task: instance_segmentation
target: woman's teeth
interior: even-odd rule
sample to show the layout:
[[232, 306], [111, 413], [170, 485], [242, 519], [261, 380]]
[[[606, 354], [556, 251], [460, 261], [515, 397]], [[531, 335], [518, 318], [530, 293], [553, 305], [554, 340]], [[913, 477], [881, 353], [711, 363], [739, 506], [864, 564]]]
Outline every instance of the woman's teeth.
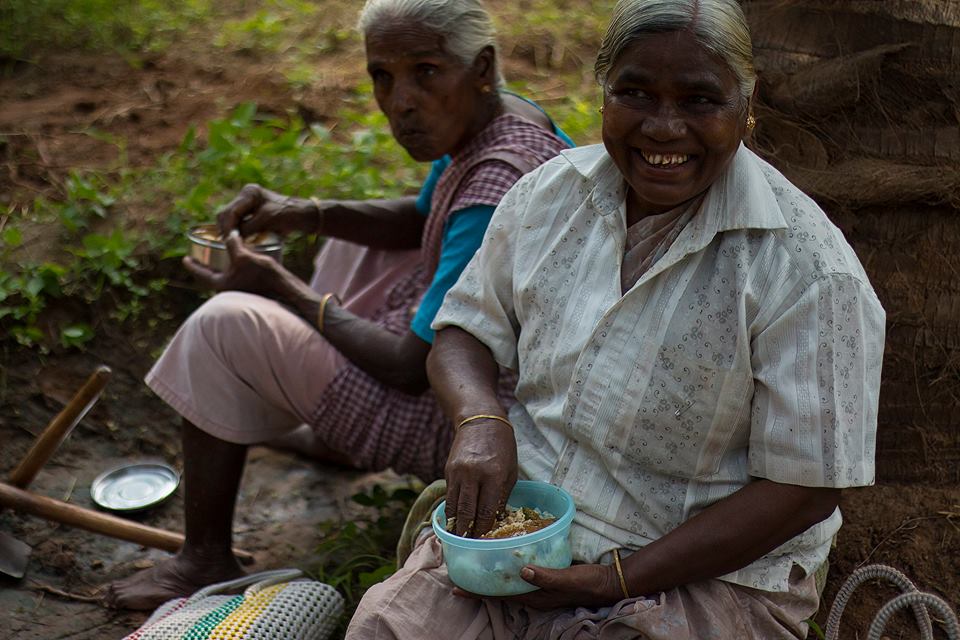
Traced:
[[656, 166], [671, 166], [681, 164], [689, 160], [689, 156], [684, 154], [649, 154], [644, 152], [640, 152], [645, 161], [650, 164]]

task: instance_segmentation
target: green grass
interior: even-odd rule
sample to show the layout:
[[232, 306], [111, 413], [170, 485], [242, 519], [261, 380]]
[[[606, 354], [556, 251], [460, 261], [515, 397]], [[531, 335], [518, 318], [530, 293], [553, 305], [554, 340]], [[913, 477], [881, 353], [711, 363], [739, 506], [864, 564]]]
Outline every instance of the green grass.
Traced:
[[[226, 203], [245, 183], [256, 182], [290, 195], [357, 199], [395, 196], [415, 191], [425, 171], [395, 143], [381, 114], [346, 110], [339, 117], [351, 125], [347, 135], [336, 136], [320, 125], [307, 126], [295, 116], [283, 118], [259, 115], [254, 104], [241, 105], [225, 118], [207, 123], [203, 141], [191, 127], [176, 151], [161, 156], [153, 167], [136, 170], [119, 167], [116, 172], [71, 172], [64, 183], [64, 199], [36, 199], [27, 217], [54, 230], [65, 249], [63, 260], [34, 262], [18, 258], [23, 235], [15, 221], [4, 225], [0, 241], [0, 330], [6, 338], [41, 350], [79, 346], [93, 338], [95, 326], [105, 321], [121, 323], [142, 320], [149, 301], [162, 308], [166, 280], [155, 276], [162, 262], [174, 262], [186, 252], [185, 230], [199, 222], [210, 222], [216, 209]], [[46, 313], [51, 306], [65, 304], [73, 308], [68, 321]], [[124, 212], [133, 209], [157, 212], [132, 221]]]
[[[65, 250], [61, 260], [36, 262], [20, 258], [23, 236], [11, 206], [0, 236], [0, 338], [45, 351], [59, 347], [79, 347], [93, 338], [99, 324], [167, 320], [163, 298], [167, 283], [162, 265], [175, 263], [187, 250], [185, 231], [195, 224], [212, 220], [215, 212], [246, 183], [258, 183], [288, 195], [354, 199], [389, 197], [416, 192], [426, 167], [413, 162], [391, 136], [383, 114], [346, 107], [337, 117], [338, 135], [318, 124], [307, 125], [294, 115], [282, 118], [258, 114], [255, 103], [240, 105], [226, 117], [206, 123], [203, 139], [192, 126], [176, 150], [160, 156], [152, 167], [133, 169], [126, 167], [123, 140], [114, 140], [121, 158], [112, 170], [68, 172], [60, 198], [36, 198], [25, 215], [32, 223], [49, 227]], [[577, 141], [597, 137], [599, 117], [592, 102], [569, 95], [550, 109], [558, 124]], [[70, 315], [46, 313], [54, 306], [69, 306]], [[309, 241], [293, 239], [292, 249], [304, 249]], [[134, 217], [130, 211], [151, 211]], [[153, 303], [156, 313], [144, 314]]]
[[498, 28], [501, 44], [508, 48], [515, 47], [527, 51], [540, 71], [572, 70], [590, 75], [596, 51], [616, 0], [598, 0], [587, 4], [579, 0], [518, 0], [513, 2], [497, 2], [490, 5]]
[[226, 49], [254, 53], [265, 56], [281, 57], [291, 53], [296, 55], [287, 57], [286, 61], [302, 61], [306, 58], [337, 52], [347, 45], [359, 45], [360, 39], [353, 26], [355, 6], [332, 3], [322, 4], [305, 0], [267, 0], [251, 12], [226, 20], [219, 29], [213, 41], [216, 46]]
[[407, 515], [423, 486], [415, 480], [412, 484], [393, 487], [373, 486], [370, 491], [352, 496], [352, 501], [365, 508], [360, 515], [346, 522], [338, 521], [324, 523], [320, 529], [321, 542], [317, 548], [314, 561], [303, 570], [313, 578], [336, 587], [345, 598], [345, 610], [335, 637], [341, 637], [360, 600], [367, 589], [396, 572], [396, 546]]
[[0, 5], [0, 56], [14, 59], [33, 55], [51, 49], [65, 50], [79, 48], [96, 50], [103, 49], [127, 52], [147, 52], [165, 48], [183, 31], [209, 17], [212, 7], [210, 0], [4, 0]]
[[[132, 170], [126, 163], [125, 140], [92, 129], [85, 133], [118, 147], [116, 165], [95, 170], [69, 170], [56, 197], [40, 197], [27, 205], [15, 204], [0, 219], [0, 340], [40, 349], [75, 348], [91, 341], [102, 326], [171, 319], [165, 305], [166, 275], [177, 270], [176, 260], [186, 252], [185, 229], [200, 221], [207, 222], [246, 182], [256, 182], [290, 195], [359, 198], [392, 196], [415, 191], [424, 172], [391, 138], [383, 115], [373, 111], [369, 82], [360, 77], [330, 128], [305, 124], [296, 116], [277, 117], [258, 114], [254, 104], [242, 105], [221, 119], [193, 124], [177, 149], [156, 158], [152, 166]], [[343, 52], [360, 53], [356, 34], [351, 29], [355, 6], [335, 1], [321, 12], [316, 4], [302, 0], [266, 0], [228, 17], [214, 15], [207, 0], [189, 0], [171, 17], [173, 3], [160, 0], [125, 0], [115, 3], [104, 0], [13, 2], [0, 10], [16, 17], [0, 37], [0, 56], [53, 45], [123, 50], [132, 56], [162, 46], [191, 26], [215, 35], [214, 44], [239, 55], [251, 51], [268, 58], [294, 88], [309, 88], [314, 81], [316, 61]], [[560, 126], [580, 144], [599, 141], [599, 94], [588, 68], [576, 66], [545, 73], [535, 72], [509, 86], [541, 102]], [[579, 9], [537, 1], [501, 6], [507, 48], [519, 46], [525, 29], [535, 36], [530, 41], [562, 43], [570, 51], [585, 49], [580, 32], [597, 30], [597, 19], [584, 20]], [[23, 257], [23, 223], [47, 227], [65, 249], [57, 260], [33, 261]], [[571, 34], [563, 28], [575, 15], [578, 26]], [[310, 240], [295, 239], [291, 247], [303, 249]], [[30, 24], [48, 25], [28, 34]], [[63, 306], [71, 313], [52, 313]]]

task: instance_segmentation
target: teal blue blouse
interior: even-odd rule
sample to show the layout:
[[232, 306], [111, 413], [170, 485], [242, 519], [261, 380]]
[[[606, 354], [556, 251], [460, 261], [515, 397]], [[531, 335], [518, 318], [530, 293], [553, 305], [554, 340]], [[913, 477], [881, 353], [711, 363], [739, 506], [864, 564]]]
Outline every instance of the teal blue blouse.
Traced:
[[[430, 326], [441, 305], [446, 292], [454, 285], [465, 267], [480, 246], [495, 207], [487, 205], [475, 205], [452, 212], [445, 225], [439, 262], [435, 275], [421, 302], [411, 322], [411, 330], [424, 341], [432, 344], [434, 333]], [[419, 193], [416, 203], [417, 211], [425, 216], [429, 214], [432, 196], [441, 175], [452, 161], [448, 155], [432, 163], [431, 169]], [[576, 146], [566, 133], [553, 123], [553, 132], [571, 147]]]

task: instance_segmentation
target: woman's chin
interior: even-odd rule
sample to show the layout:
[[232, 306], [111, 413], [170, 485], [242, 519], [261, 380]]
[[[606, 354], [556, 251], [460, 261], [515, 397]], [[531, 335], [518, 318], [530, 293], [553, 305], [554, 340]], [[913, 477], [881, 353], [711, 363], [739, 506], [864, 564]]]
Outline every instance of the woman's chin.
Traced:
[[430, 146], [422, 145], [411, 145], [400, 142], [401, 145], [414, 160], [418, 162], [431, 162], [439, 159], [444, 156], [444, 152], [436, 150]]

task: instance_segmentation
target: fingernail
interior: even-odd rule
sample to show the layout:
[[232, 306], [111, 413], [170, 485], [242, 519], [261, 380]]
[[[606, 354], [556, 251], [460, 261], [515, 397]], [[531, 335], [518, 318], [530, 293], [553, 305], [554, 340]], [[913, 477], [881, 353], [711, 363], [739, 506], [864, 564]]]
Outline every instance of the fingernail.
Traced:
[[525, 580], [529, 581], [535, 578], [535, 574], [533, 570], [528, 567], [523, 567], [520, 572], [520, 577]]
[[239, 238], [240, 236], [239, 230], [235, 228], [229, 233], [229, 237], [232, 238]]

